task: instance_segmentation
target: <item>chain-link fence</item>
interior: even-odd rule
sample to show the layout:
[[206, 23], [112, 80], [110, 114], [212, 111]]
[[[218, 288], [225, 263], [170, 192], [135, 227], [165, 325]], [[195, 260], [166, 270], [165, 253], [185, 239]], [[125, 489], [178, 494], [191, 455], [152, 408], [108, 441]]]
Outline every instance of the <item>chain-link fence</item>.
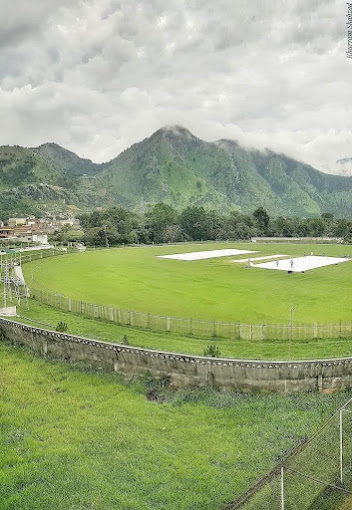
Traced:
[[251, 490], [239, 500], [228, 506], [227, 510], [335, 510], [339, 509], [343, 510], [352, 509], [352, 410], [351, 399], [333, 415], [315, 435], [279, 466], [274, 469], [266, 479]]

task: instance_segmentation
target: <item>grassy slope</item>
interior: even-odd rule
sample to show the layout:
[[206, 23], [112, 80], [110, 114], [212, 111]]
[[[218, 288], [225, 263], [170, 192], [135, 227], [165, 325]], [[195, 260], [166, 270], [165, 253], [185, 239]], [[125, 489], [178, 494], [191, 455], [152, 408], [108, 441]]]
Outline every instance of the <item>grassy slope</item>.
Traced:
[[246, 323], [288, 323], [292, 299], [294, 299], [296, 323], [351, 321], [351, 310], [352, 288], [348, 283], [352, 277], [352, 261], [300, 274], [289, 275], [285, 272], [256, 269], [245, 269], [244, 264], [235, 264], [231, 262], [234, 257], [191, 262], [159, 259], [154, 255], [170, 253], [234, 247], [261, 251], [257, 255], [284, 253], [291, 256], [313, 253], [339, 256], [352, 255], [352, 247], [332, 245], [273, 245], [218, 243], [218, 244], [116, 249], [72, 255], [24, 265], [24, 271], [30, 287], [31, 283], [31, 273], [35, 268], [35, 279], [52, 290], [77, 299], [155, 314], [194, 318], [206, 320], [230, 321]]
[[216, 343], [220, 347], [221, 356], [243, 359], [264, 359], [273, 360], [329, 358], [352, 355], [352, 339], [296, 341], [291, 343], [278, 341], [250, 341], [244, 340], [204, 339], [164, 333], [158, 333], [119, 326], [113, 323], [87, 318], [67, 312], [63, 312], [31, 300], [29, 311], [22, 307], [17, 311], [23, 316], [15, 320], [34, 326], [42, 327], [53, 330], [60, 321], [67, 323], [71, 334], [117, 343], [121, 343], [124, 335], [127, 335], [130, 345], [140, 347], [196, 355], [203, 355], [204, 349], [210, 344]]
[[311, 433], [348, 395], [342, 394], [331, 396], [314, 395], [286, 396], [247, 396], [233, 393], [225, 394], [179, 392], [171, 403], [158, 404], [146, 401], [140, 384], [126, 386], [113, 374], [91, 373], [66, 365], [36, 358], [22, 350], [0, 344], [0, 452], [0, 510], [34, 510], [52, 508], [69, 509], [170, 510], [184, 508], [195, 510], [213, 510], [237, 496], [272, 466], [285, 451], [293, 446], [296, 440]]

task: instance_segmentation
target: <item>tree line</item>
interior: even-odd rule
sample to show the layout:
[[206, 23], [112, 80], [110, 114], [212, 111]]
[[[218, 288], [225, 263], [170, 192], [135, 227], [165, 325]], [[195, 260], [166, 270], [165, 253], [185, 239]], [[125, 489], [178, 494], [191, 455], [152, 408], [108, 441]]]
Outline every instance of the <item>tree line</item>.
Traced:
[[340, 237], [348, 241], [352, 236], [352, 221], [345, 219], [336, 219], [331, 213], [325, 213], [318, 217], [306, 218], [286, 218], [282, 217], [272, 218], [263, 207], [259, 207], [251, 214], [242, 214], [236, 210], [226, 214], [221, 214], [214, 210], [207, 210], [202, 207], [192, 206], [186, 208], [180, 213], [167, 204], [160, 203], [153, 206], [151, 210], [141, 215], [119, 207], [113, 207], [103, 211], [96, 211], [78, 216], [84, 233], [83, 241], [89, 246], [112, 246], [122, 244], [144, 243], [143, 244], [214, 240], [246, 240], [253, 236], [316, 237], [327, 236]]

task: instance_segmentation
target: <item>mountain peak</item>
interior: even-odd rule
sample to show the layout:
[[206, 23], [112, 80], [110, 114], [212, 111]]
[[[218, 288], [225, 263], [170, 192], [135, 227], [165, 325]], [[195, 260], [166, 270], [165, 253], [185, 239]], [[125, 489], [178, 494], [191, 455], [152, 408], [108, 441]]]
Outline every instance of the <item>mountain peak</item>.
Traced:
[[63, 148], [56, 143], [54, 142], [45, 142], [37, 147], [37, 149], [42, 148], [58, 148], [62, 149]]
[[188, 129], [180, 125], [166, 125], [159, 129], [155, 134], [159, 134], [165, 136], [171, 135], [176, 136], [182, 137], [190, 139], [195, 137]]
[[69, 174], [83, 175], [84, 174], [94, 174], [98, 172], [100, 167], [99, 165], [95, 164], [89, 159], [81, 158], [71, 151], [53, 142], [49, 142], [43, 144], [36, 148], [31, 149], [36, 153], [40, 155], [46, 161], [50, 163], [55, 168], [63, 170]]

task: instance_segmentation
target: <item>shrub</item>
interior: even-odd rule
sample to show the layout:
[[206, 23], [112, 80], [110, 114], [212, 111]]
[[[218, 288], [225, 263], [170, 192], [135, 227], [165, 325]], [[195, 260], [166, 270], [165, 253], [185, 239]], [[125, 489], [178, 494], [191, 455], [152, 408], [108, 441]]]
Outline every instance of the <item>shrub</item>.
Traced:
[[204, 350], [204, 356], [215, 357], [220, 357], [221, 355], [221, 353], [219, 347], [215, 344], [210, 344], [212, 345], [208, 345]]
[[154, 401], [160, 403], [166, 402], [168, 396], [167, 393], [171, 380], [171, 377], [167, 374], [162, 374], [160, 378], [154, 378], [148, 370], [141, 379], [144, 385], [145, 390], [145, 394], [148, 400]]
[[61, 332], [66, 332], [68, 331], [68, 327], [67, 323], [65, 323], [61, 321], [57, 324], [56, 331]]

